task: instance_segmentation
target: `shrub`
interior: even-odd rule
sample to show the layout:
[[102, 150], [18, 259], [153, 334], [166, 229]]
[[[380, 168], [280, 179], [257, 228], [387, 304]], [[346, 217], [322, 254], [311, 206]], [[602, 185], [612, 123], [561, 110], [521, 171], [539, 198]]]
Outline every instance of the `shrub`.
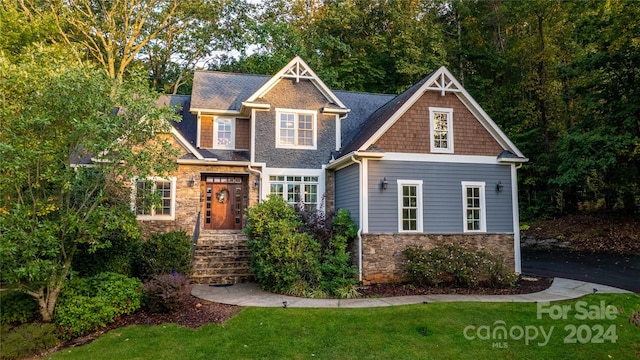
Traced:
[[357, 234], [356, 228], [345, 209], [333, 215], [327, 216], [320, 212], [298, 212], [279, 196], [270, 196], [268, 200], [248, 210], [246, 232], [249, 237], [248, 245], [251, 252], [251, 267], [256, 279], [264, 289], [297, 296], [316, 297], [336, 296], [341, 297], [354, 296], [356, 282], [355, 277], [356, 271], [350, 260], [350, 255], [347, 249]]
[[18, 359], [36, 355], [48, 349], [54, 348], [58, 344], [59, 340], [56, 336], [56, 325], [49, 323], [33, 323], [22, 325], [12, 329], [10, 332], [2, 334], [2, 346], [0, 346], [0, 359]]
[[405, 268], [407, 279], [415, 284], [432, 286], [449, 285], [468, 287], [475, 287], [482, 285], [496, 287], [512, 286], [517, 276], [508, 270], [501, 259], [483, 250], [471, 250], [454, 244], [446, 244], [429, 250], [414, 246], [407, 247], [403, 252], [407, 260]]
[[191, 238], [183, 231], [176, 231], [166, 233], [154, 234], [146, 241], [141, 244], [137, 262], [137, 275], [143, 279], [150, 279], [153, 275], [168, 274], [176, 271], [181, 274], [190, 275], [192, 271], [191, 262]]
[[139, 279], [127, 277], [123, 275], [112, 273], [102, 273], [90, 278], [76, 278], [67, 283], [61, 292], [56, 308], [55, 322], [59, 329], [61, 338], [69, 338], [76, 337], [97, 329], [112, 322], [118, 317], [125, 314], [129, 314], [140, 308], [142, 297], [142, 284]]
[[13, 323], [25, 323], [31, 321], [36, 317], [39, 307], [35, 298], [19, 291], [0, 291], [0, 324], [5, 325]]
[[166, 313], [174, 311], [183, 306], [190, 295], [189, 277], [179, 274], [174, 275], [170, 274], [164, 275], [155, 275], [148, 281], [144, 283], [145, 306], [151, 313]]

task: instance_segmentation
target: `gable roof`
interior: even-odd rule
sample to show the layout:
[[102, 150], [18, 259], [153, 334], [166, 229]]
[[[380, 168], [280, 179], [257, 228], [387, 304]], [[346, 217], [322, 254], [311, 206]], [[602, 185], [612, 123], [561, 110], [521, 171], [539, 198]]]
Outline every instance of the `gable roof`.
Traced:
[[195, 71], [194, 76], [190, 107], [190, 111], [194, 112], [203, 111], [225, 111], [240, 112], [242, 104], [245, 101], [260, 89], [271, 77], [263, 75], [244, 74], [209, 71]]
[[362, 132], [362, 126], [372, 113], [395, 97], [395, 95], [385, 94], [379, 94], [345, 91], [336, 91], [334, 92], [350, 110], [347, 117], [341, 121], [341, 138], [343, 144], [349, 144], [355, 136]]
[[447, 92], [453, 92], [478, 120], [483, 126], [501, 146], [516, 157], [502, 157], [501, 161], [510, 161], [507, 159], [517, 159], [521, 162], [527, 160], [517, 147], [507, 137], [469, 94], [445, 67], [441, 67], [375, 111], [361, 126], [358, 133], [350, 143], [346, 144], [340, 152], [340, 157], [355, 151], [366, 151], [412, 106], [428, 90], [440, 91], [443, 95]]

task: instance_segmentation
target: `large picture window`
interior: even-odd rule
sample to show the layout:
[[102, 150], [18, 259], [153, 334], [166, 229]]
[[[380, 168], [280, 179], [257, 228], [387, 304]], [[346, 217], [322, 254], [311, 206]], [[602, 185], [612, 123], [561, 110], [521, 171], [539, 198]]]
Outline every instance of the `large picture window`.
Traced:
[[398, 226], [399, 232], [423, 232], [422, 199], [422, 181], [418, 180], [398, 180]]
[[462, 182], [464, 225], [464, 232], [486, 232], [486, 217], [485, 194], [485, 182]]
[[152, 179], [137, 179], [133, 182], [132, 197], [132, 208], [135, 212], [138, 219], [142, 220], [149, 219], [174, 219], [175, 207], [175, 178], [169, 179], [163, 179], [156, 178]]
[[312, 111], [293, 110], [277, 109], [277, 115], [276, 138], [276, 147], [283, 148], [291, 148], [316, 149], [316, 112]]
[[270, 176], [270, 194], [274, 194], [283, 197], [287, 202], [293, 206], [303, 206], [306, 211], [316, 211], [318, 208], [318, 176]]
[[431, 152], [449, 153], [453, 153], [453, 126], [452, 122], [453, 114], [453, 110], [449, 108], [441, 108], [429, 107], [430, 119], [430, 124], [431, 136], [430, 140], [431, 146]]

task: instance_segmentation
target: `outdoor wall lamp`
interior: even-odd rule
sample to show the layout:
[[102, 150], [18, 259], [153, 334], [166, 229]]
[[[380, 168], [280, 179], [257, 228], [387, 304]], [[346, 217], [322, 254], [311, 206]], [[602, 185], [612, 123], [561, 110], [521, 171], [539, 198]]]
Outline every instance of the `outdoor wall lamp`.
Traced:
[[194, 177], [192, 176], [191, 178], [187, 180], [187, 183], [188, 187], [192, 187], [194, 186], [196, 181]]
[[497, 192], [502, 192], [504, 186], [501, 183], [501, 181], [497, 181], [499, 182], [497, 183], [496, 188]]
[[381, 182], [381, 186], [382, 190], [387, 190], [388, 186], [388, 182], [385, 176]]
[[254, 188], [258, 188], [260, 184], [260, 180], [256, 178], [253, 184]]

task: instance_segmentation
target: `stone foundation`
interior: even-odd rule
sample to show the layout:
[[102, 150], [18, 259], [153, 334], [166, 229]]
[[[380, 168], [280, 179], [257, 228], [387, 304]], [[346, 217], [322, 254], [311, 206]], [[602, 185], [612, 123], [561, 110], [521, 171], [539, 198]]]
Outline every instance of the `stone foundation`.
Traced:
[[473, 249], [484, 249], [503, 258], [506, 266], [514, 268], [514, 234], [416, 234], [394, 233], [392, 234], [363, 234], [363, 284], [367, 285], [371, 284], [403, 281], [405, 256], [401, 252], [409, 246], [415, 245], [430, 249], [443, 244], [450, 243], [461, 245]]

